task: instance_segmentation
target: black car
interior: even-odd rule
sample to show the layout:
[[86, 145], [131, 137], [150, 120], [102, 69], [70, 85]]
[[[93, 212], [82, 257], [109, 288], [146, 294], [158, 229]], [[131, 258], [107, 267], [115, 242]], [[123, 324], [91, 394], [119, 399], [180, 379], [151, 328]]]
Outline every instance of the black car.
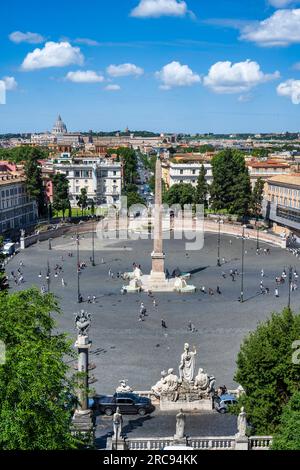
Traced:
[[151, 413], [154, 409], [150, 399], [145, 397], [142, 397], [133, 393], [116, 393], [111, 396], [99, 396], [94, 399], [94, 408], [98, 411], [105, 414], [105, 415], [110, 416], [116, 412], [117, 407], [119, 407], [121, 414], [139, 414], [141, 417], [148, 413]]

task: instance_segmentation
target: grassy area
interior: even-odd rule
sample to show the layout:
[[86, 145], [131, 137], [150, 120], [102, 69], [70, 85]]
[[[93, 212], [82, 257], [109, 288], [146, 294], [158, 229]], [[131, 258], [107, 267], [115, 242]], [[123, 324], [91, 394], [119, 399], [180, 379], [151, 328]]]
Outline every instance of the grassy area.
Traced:
[[[72, 217], [92, 216], [92, 212], [91, 209], [87, 209], [82, 212], [80, 208], [72, 208], [71, 211]], [[95, 208], [94, 215], [101, 216], [107, 215], [106, 214], [108, 209], [99, 207], [100, 208]], [[53, 218], [61, 218], [64, 216], [63, 215], [62, 211], [53, 211]], [[65, 217], [69, 217], [69, 212], [68, 209], [65, 213]]]

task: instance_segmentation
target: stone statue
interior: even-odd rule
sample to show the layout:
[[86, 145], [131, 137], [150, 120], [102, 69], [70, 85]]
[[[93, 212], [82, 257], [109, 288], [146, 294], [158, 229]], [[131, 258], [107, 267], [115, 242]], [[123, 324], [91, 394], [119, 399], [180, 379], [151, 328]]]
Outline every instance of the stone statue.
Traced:
[[182, 408], [178, 414], [177, 413], [176, 420], [176, 434], [174, 435], [174, 439], [177, 440], [183, 439], [185, 436], [185, 431], [186, 415], [184, 414]]
[[78, 331], [78, 335], [81, 336], [87, 336], [91, 323], [91, 314], [86, 312], [82, 309], [81, 312], [75, 314], [75, 325]]
[[174, 286], [176, 290], [178, 290], [186, 288], [187, 286], [186, 280], [181, 277], [176, 277], [175, 279]]
[[20, 230], [21, 238], [24, 238], [25, 236], [25, 230], [23, 229]]
[[238, 437], [243, 438], [241, 437], [246, 437], [247, 423], [247, 416], [243, 406], [241, 409], [241, 412], [238, 417], [237, 422], [238, 431], [237, 436]]
[[199, 391], [199, 395], [203, 397], [208, 395], [214, 391], [215, 385], [215, 377], [211, 376], [210, 377], [207, 373], [206, 374], [202, 368], [200, 368], [194, 382], [194, 389]]
[[187, 342], [184, 346], [184, 352], [181, 356], [181, 361], [179, 367], [179, 374], [180, 382], [184, 381], [188, 383], [193, 383], [194, 378], [195, 366], [195, 356], [197, 353], [195, 348], [194, 347], [194, 351], [190, 351], [190, 348], [188, 343]]
[[132, 389], [127, 384], [128, 381], [125, 379], [119, 381], [120, 385], [117, 387], [116, 392], [117, 393], [128, 392], [132, 392]]
[[152, 387], [152, 391], [156, 397], [160, 397], [161, 394], [166, 384], [166, 379], [167, 375], [166, 371], [162, 371], [161, 374], [161, 379]]
[[168, 374], [165, 379], [165, 381], [162, 386], [162, 393], [168, 395], [168, 399], [173, 402], [177, 401], [178, 397], [178, 391], [177, 393], [178, 388], [179, 380], [177, 376], [173, 373], [174, 369], [173, 370], [172, 368], [168, 370]]
[[115, 441], [119, 441], [121, 438], [122, 428], [123, 422], [123, 418], [121, 413], [119, 407], [117, 407], [116, 412], [113, 416], [113, 438]]
[[141, 269], [138, 267], [136, 267], [133, 272], [134, 279], [136, 279], [140, 280], [143, 274], [142, 273]]

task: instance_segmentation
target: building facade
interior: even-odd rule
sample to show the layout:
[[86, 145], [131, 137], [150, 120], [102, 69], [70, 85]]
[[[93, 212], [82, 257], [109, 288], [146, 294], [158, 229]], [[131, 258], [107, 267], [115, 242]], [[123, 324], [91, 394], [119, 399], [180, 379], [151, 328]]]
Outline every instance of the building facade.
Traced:
[[195, 187], [197, 186], [197, 182], [200, 172], [202, 165], [203, 165], [206, 171], [206, 180], [208, 184], [211, 184], [213, 179], [212, 172], [212, 167], [210, 163], [174, 163], [170, 162], [169, 171], [169, 179], [168, 183], [169, 187], [171, 187], [176, 184], [185, 183], [190, 183]]
[[263, 214], [273, 227], [274, 231], [278, 233], [286, 233], [293, 232], [300, 235], [300, 173], [295, 174], [277, 176], [269, 179], [265, 186], [263, 209]]
[[55, 173], [61, 173], [65, 174], [69, 182], [69, 188], [71, 207], [77, 207], [77, 199], [80, 195], [82, 189], [86, 189], [89, 201], [94, 201], [96, 205], [114, 205], [119, 206], [121, 201], [122, 179], [122, 168], [121, 163], [112, 161], [107, 159], [98, 159], [94, 157], [89, 157], [78, 160], [70, 161], [60, 161], [52, 165]]
[[25, 178], [18, 175], [14, 175], [6, 173], [0, 173], [0, 234], [13, 230], [29, 227], [34, 225], [38, 219], [38, 215], [36, 202], [29, 197], [26, 191]]

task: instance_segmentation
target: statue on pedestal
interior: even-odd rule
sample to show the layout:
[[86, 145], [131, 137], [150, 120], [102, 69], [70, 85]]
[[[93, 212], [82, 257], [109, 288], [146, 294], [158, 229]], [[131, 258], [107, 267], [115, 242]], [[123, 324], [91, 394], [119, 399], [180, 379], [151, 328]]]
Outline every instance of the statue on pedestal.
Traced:
[[185, 431], [186, 415], [184, 414], [182, 408], [178, 414], [177, 413], [176, 420], [176, 434], [174, 435], [174, 439], [176, 440], [180, 440], [184, 438], [185, 436]]
[[116, 392], [116, 393], [131, 392], [132, 392], [132, 388], [127, 385], [127, 382], [129, 382], [125, 379], [119, 381], [120, 385], [117, 387]]
[[174, 369], [173, 370], [172, 368], [168, 370], [168, 374], [165, 379], [165, 382], [162, 387], [162, 392], [166, 393], [168, 396], [169, 400], [175, 402], [178, 398], [178, 391], [177, 393], [179, 381], [177, 376], [173, 373]]
[[241, 410], [241, 412], [238, 417], [237, 422], [238, 431], [237, 436], [238, 438], [242, 438], [246, 437], [247, 423], [247, 416], [244, 407], [242, 407]]
[[78, 331], [78, 336], [87, 336], [90, 328], [91, 322], [91, 314], [86, 312], [82, 309], [80, 313], [73, 314], [75, 315], [75, 324], [76, 328]]
[[163, 390], [166, 385], [166, 379], [167, 375], [166, 371], [162, 371], [161, 374], [161, 378], [151, 389], [155, 396], [159, 398]]
[[184, 351], [182, 355], [181, 356], [181, 361], [179, 367], [179, 378], [180, 382], [184, 381], [188, 383], [193, 383], [194, 379], [195, 365], [195, 357], [197, 353], [195, 348], [194, 346], [194, 351], [190, 351], [190, 347], [188, 343], [187, 342], [184, 346]]
[[201, 368], [200, 368], [194, 382], [194, 389], [198, 391], [200, 397], [204, 397], [208, 396], [214, 391], [215, 385], [215, 377], [211, 376], [204, 372], [205, 371]]
[[117, 407], [116, 412], [113, 416], [113, 438], [115, 441], [119, 441], [121, 438], [122, 428], [123, 422], [123, 418], [121, 412], [120, 414], [120, 409], [121, 408]]
[[22, 229], [21, 228], [20, 233], [21, 238], [24, 238], [25, 236], [25, 231], [26, 230]]

